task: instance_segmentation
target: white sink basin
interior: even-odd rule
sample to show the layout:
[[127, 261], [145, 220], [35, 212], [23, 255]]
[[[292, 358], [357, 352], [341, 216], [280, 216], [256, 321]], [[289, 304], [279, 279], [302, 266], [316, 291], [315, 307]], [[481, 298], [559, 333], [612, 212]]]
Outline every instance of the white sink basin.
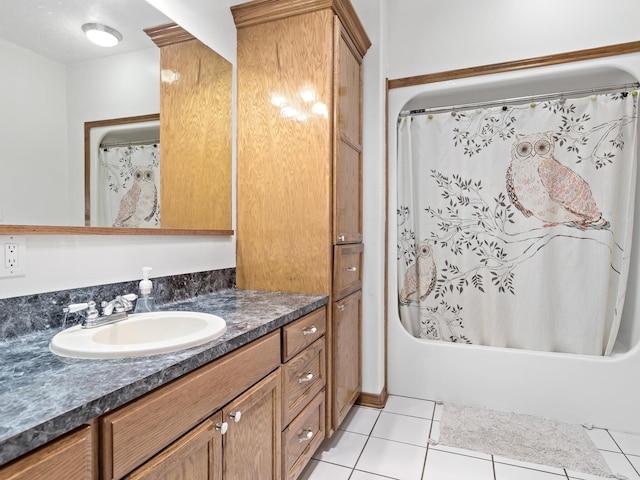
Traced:
[[226, 330], [226, 322], [221, 318], [214, 315], [196, 312], [166, 311], [164, 312], [153, 312], [129, 315], [127, 319], [112, 324], [94, 328], [84, 329], [77, 325], [60, 332], [51, 339], [50, 348], [53, 353], [67, 357], [95, 359], [134, 357], [172, 352], [204, 344], [224, 334]]

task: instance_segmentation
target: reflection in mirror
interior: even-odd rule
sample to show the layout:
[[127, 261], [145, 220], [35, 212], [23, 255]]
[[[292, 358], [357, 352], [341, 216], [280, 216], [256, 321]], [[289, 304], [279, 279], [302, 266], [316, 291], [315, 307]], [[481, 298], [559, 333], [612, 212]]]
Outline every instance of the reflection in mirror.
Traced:
[[[84, 170], [84, 123], [102, 119], [113, 119], [146, 115], [160, 110], [160, 52], [143, 29], [172, 22], [144, 0], [22, 0], [18, 2], [2, 2], [0, 9], [0, 61], [4, 67], [0, 79], [0, 143], [4, 146], [0, 161], [0, 233], [22, 232], [35, 233], [130, 233], [125, 229], [115, 228], [111, 231], [93, 232], [85, 227], [90, 211], [85, 213], [85, 176], [91, 173]], [[84, 36], [80, 25], [90, 22], [102, 22], [120, 31], [124, 39], [112, 49], [92, 45]]]
[[108, 227], [159, 228], [161, 224], [160, 219], [160, 137], [159, 114], [155, 114], [85, 123], [85, 218], [87, 226]]

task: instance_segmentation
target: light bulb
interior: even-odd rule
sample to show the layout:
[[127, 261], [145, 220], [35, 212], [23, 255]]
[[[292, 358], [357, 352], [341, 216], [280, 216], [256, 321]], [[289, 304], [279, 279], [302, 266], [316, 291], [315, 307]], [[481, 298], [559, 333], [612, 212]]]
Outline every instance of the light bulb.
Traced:
[[118, 44], [123, 39], [122, 34], [113, 28], [97, 23], [88, 23], [83, 25], [82, 24], [82, 29], [85, 33], [88, 39], [95, 44], [104, 47], [112, 47]]

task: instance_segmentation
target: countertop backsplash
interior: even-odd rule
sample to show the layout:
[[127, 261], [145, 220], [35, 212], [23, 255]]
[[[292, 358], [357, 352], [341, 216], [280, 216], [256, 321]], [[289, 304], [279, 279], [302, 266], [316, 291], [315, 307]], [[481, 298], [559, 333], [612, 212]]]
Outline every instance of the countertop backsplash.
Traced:
[[[102, 300], [110, 301], [119, 295], [138, 292], [139, 279], [133, 281], [93, 286], [10, 298], [0, 299], [0, 341], [9, 339], [37, 331], [65, 326], [72, 326], [80, 321], [80, 314], [70, 314], [66, 320], [62, 309], [69, 304], [82, 303], [93, 300], [99, 305]], [[157, 305], [184, 300], [235, 286], [236, 268], [224, 269], [153, 278], [153, 293]]]

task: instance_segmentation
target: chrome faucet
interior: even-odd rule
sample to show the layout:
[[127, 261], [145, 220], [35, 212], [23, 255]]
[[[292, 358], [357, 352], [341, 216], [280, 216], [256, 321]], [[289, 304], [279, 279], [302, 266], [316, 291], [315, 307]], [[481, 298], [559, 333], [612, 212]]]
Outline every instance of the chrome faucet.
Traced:
[[81, 323], [81, 328], [92, 328], [117, 322], [126, 319], [129, 311], [133, 310], [134, 302], [137, 298], [137, 294], [126, 294], [128, 295], [118, 296], [109, 302], [103, 301], [101, 304], [102, 316], [96, 307], [95, 301], [91, 300], [85, 303], [71, 304], [63, 309], [63, 313], [86, 312]]

